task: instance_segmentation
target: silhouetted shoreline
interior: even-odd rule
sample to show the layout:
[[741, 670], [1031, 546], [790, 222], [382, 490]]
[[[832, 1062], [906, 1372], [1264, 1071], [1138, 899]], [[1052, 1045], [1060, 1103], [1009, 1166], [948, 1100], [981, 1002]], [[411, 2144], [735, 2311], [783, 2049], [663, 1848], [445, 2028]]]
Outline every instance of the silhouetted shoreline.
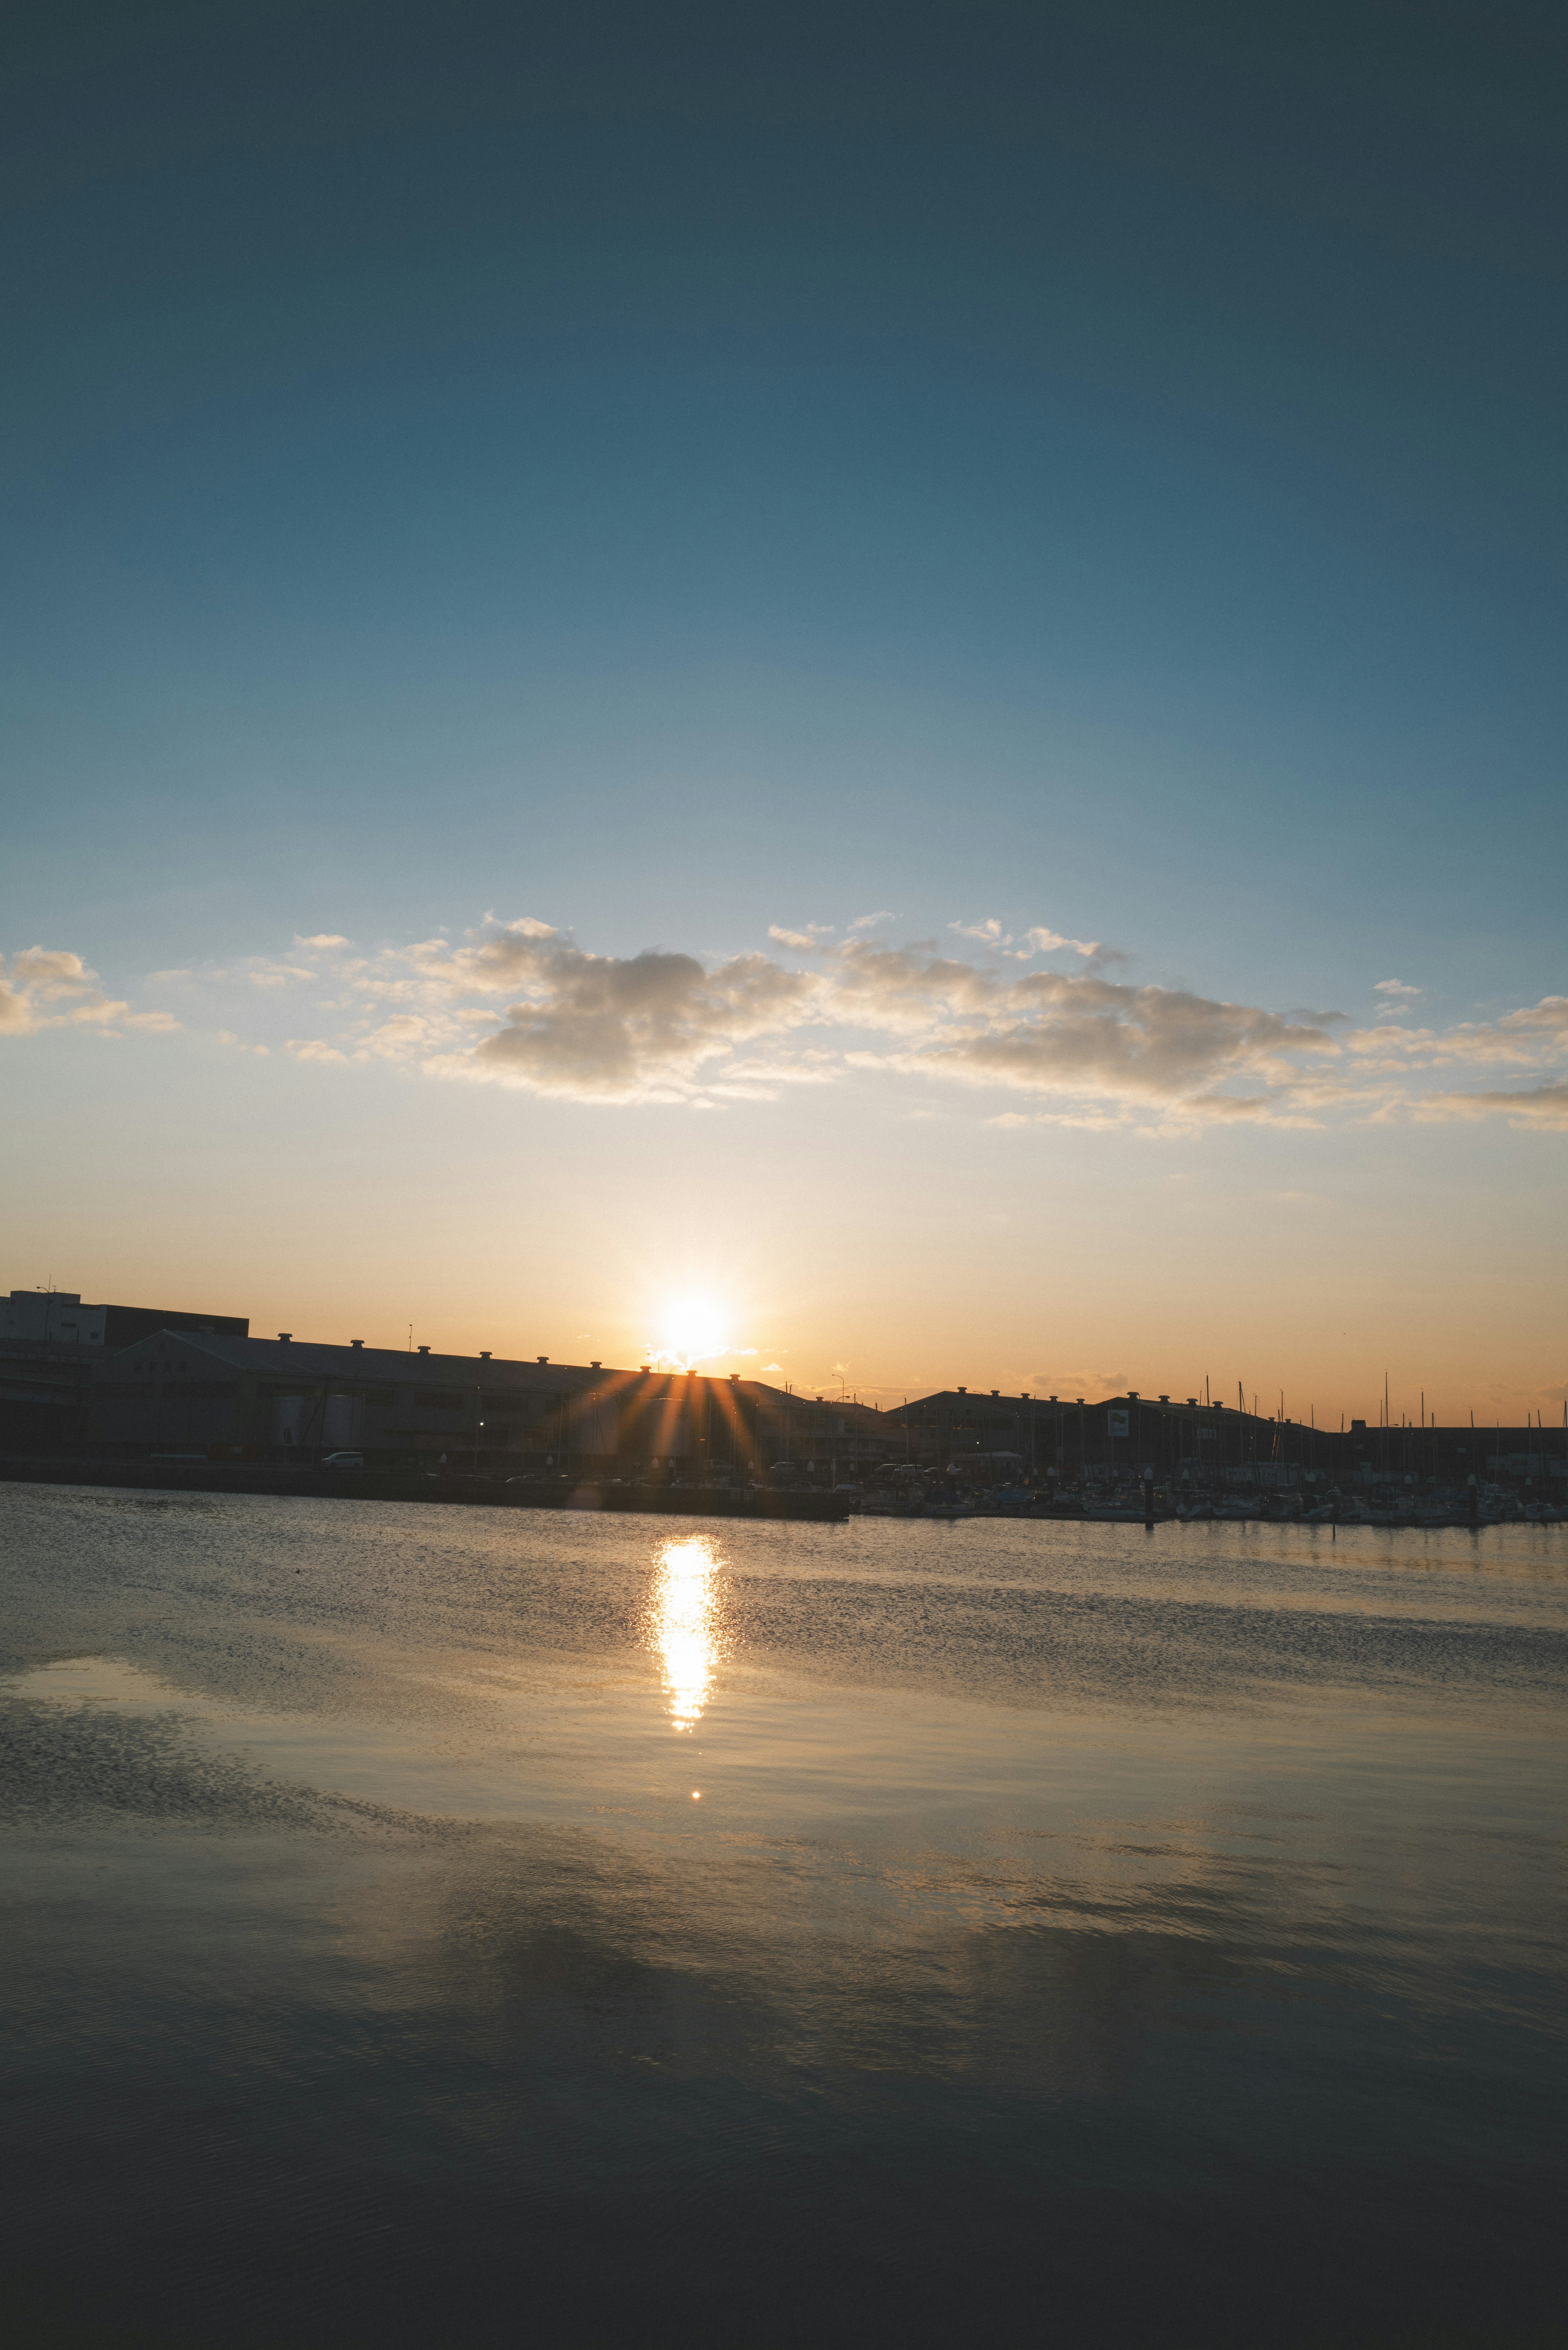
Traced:
[[581, 1509], [647, 1513], [837, 1522], [849, 1516], [849, 1497], [814, 1490], [622, 1487], [563, 1479], [555, 1483], [512, 1484], [493, 1475], [450, 1469], [444, 1472], [400, 1470], [330, 1471], [313, 1466], [299, 1469], [204, 1461], [109, 1461], [45, 1457], [0, 1457], [0, 1482], [92, 1486], [176, 1492], [245, 1493], [288, 1498], [449, 1503], [517, 1509]]

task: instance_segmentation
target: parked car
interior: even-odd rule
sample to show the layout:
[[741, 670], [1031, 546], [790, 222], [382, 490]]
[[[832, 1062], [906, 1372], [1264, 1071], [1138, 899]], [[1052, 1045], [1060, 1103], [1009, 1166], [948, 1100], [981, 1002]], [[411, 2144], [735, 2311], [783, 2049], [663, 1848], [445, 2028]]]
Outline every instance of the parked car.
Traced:
[[325, 1468], [344, 1469], [363, 1469], [365, 1465], [364, 1456], [359, 1451], [339, 1450], [323, 1456], [319, 1465]]

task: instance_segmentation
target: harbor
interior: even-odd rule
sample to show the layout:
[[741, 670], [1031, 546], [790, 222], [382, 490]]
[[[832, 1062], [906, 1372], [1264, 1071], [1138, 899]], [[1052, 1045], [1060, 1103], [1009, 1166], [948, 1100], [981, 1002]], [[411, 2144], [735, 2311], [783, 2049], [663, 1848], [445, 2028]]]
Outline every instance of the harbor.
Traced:
[[649, 1360], [629, 1367], [331, 1341], [253, 1335], [245, 1316], [83, 1304], [77, 1292], [12, 1291], [0, 1334], [0, 1477], [196, 1491], [732, 1517], [836, 1520], [853, 1515], [1057, 1517], [1152, 1524], [1293, 1520], [1321, 1525], [1561, 1524], [1568, 1515], [1568, 1419], [1548, 1428], [1537, 1408], [1521, 1424], [1439, 1423], [1424, 1392], [1402, 1413], [1385, 1387], [1375, 1419], [1342, 1415], [1333, 1428], [1246, 1394], [1147, 1395], [1135, 1388], [1096, 1399], [958, 1385], [888, 1404]]

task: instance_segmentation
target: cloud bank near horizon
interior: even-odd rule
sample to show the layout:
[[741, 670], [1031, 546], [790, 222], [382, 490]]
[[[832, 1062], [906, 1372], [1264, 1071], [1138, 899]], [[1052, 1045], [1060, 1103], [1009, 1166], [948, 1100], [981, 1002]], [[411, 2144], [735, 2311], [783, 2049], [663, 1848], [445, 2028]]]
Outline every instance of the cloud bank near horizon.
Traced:
[[[222, 1041], [260, 1053], [270, 1047], [242, 1033], [265, 1003], [296, 1004], [308, 987], [331, 1033], [278, 1036], [278, 1047], [300, 1062], [338, 1066], [390, 1062], [436, 1080], [501, 1085], [551, 1098], [599, 1106], [679, 1105], [714, 1109], [728, 1101], [777, 1098], [793, 1086], [877, 1081], [1008, 1096], [1029, 1106], [994, 1112], [992, 1123], [1124, 1126], [1158, 1133], [1238, 1122], [1289, 1127], [1323, 1126], [1334, 1116], [1472, 1121], [1502, 1116], [1521, 1130], [1568, 1130], [1568, 995], [1442, 1029], [1380, 1019], [1359, 1028], [1336, 1011], [1283, 1011], [1107, 975], [1132, 958], [1042, 925], [1010, 934], [998, 924], [949, 926], [977, 950], [952, 955], [929, 940], [898, 945], [867, 935], [883, 916], [860, 918], [836, 941], [824, 925], [771, 928], [770, 938], [805, 966], [756, 950], [716, 958], [654, 946], [625, 957], [588, 951], [569, 932], [534, 917], [486, 919], [457, 943], [440, 936], [362, 955], [337, 932], [295, 940], [292, 959], [251, 956], [223, 969], [157, 972], [148, 983], [180, 999], [189, 1020], [111, 1000], [78, 954], [33, 947], [0, 965], [0, 1035], [82, 1025], [108, 1034], [197, 1024], [191, 1012], [225, 1001]], [[1461, 1068], [1493, 1081], [1458, 1090], [1451, 1080]], [[1076, 967], [1018, 969], [1054, 953]]]

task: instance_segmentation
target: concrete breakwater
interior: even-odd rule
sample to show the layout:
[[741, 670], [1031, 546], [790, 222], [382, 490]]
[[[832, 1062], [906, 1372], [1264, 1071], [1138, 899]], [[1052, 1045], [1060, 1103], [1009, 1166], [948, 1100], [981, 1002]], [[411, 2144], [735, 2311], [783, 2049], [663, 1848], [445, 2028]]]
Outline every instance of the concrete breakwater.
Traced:
[[507, 1508], [603, 1510], [616, 1512], [753, 1519], [842, 1522], [849, 1515], [846, 1499], [826, 1492], [640, 1488], [563, 1482], [556, 1486], [514, 1486], [495, 1478], [451, 1470], [440, 1475], [403, 1470], [335, 1471], [315, 1467], [301, 1469], [194, 1461], [123, 1461], [17, 1456], [0, 1459], [0, 1482], [54, 1483], [155, 1492], [261, 1494], [317, 1499], [370, 1500]]

